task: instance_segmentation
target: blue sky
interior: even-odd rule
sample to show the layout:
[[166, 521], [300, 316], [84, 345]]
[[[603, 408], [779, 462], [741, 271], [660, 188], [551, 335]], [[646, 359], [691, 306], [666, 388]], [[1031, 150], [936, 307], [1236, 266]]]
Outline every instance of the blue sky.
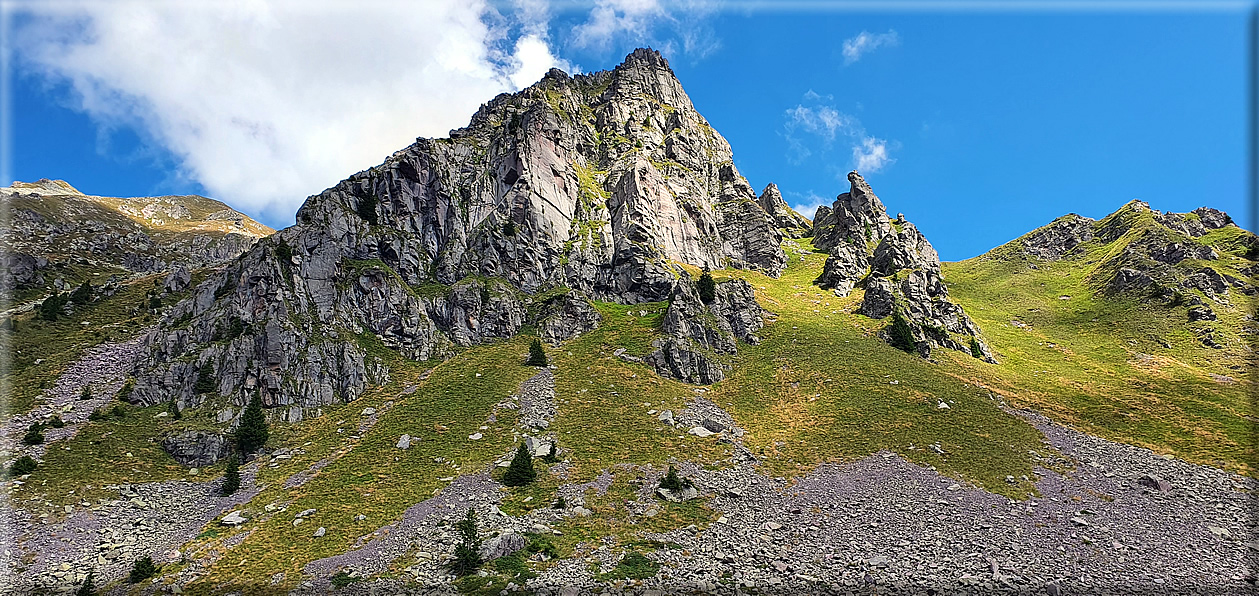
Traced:
[[1159, 210], [1184, 211], [1206, 205], [1224, 209], [1248, 227], [1247, 110], [1249, 4], [1125, 3], [1021, 6], [1014, 3], [947, 5], [899, 4], [881, 14], [862, 4], [657, 3], [651, 0], [599, 0], [593, 6], [526, 1], [448, 6], [379, 3], [352, 10], [349, 3], [215, 5], [101, 2], [5, 5], [8, 112], [4, 181], [63, 178], [87, 193], [122, 196], [194, 193], [217, 197], [277, 228], [290, 225], [301, 201], [422, 136], [438, 136], [464, 124], [482, 101], [535, 81], [550, 66], [586, 72], [613, 67], [640, 44], [662, 49], [698, 109], [731, 142], [738, 168], [758, 190], [773, 181], [806, 215], [847, 189], [846, 172], [858, 166], [892, 213], [902, 212], [925, 233], [946, 261], [972, 257], [1069, 212], [1099, 218], [1135, 198]]

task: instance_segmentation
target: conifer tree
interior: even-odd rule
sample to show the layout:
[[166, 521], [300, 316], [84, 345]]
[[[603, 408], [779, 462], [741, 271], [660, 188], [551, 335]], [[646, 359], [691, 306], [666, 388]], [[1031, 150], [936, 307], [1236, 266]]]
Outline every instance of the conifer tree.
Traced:
[[262, 408], [262, 404], [259, 394], [255, 393], [242, 415], [240, 425], [236, 431], [235, 436], [239, 451], [242, 456], [255, 452], [265, 444], [269, 437], [269, 429]]
[[701, 301], [706, 304], [710, 304], [715, 298], [715, 282], [707, 268], [705, 268], [698, 280], [697, 284], [697, 288]]
[[888, 329], [889, 341], [892, 346], [907, 352], [913, 353], [916, 349], [916, 344], [910, 324], [899, 310], [895, 310], [893, 314], [893, 319], [891, 324]]
[[168, 412], [170, 416], [173, 420], [180, 420], [182, 417], [182, 413], [180, 409], [176, 400], [171, 400], [168, 405]]
[[128, 577], [128, 583], [136, 584], [157, 574], [160, 569], [154, 563], [149, 555], [135, 561], [132, 569]]
[[75, 591], [75, 596], [95, 596], [94, 576], [94, 572], [89, 572], [83, 584]]
[[507, 486], [523, 486], [528, 484], [536, 478], [536, 472], [533, 467], [532, 457], [526, 448], [525, 444], [521, 443], [512, 461], [506, 471], [503, 477], [503, 484]]
[[477, 533], [476, 519], [474, 510], [470, 508], [465, 518], [455, 524], [461, 540], [455, 548], [454, 557], [450, 564], [451, 571], [460, 577], [472, 574], [482, 563], [480, 552], [481, 541]]
[[547, 366], [547, 358], [542, 345], [539, 339], [535, 338], [531, 343], [529, 351], [530, 353], [526, 365], [531, 366]]
[[208, 362], [199, 369], [197, 378], [194, 385], [194, 391], [199, 394], [208, 393], [216, 389], [216, 385], [213, 373], [213, 368]]
[[229, 454], [229, 456], [223, 484], [220, 490], [220, 496], [229, 496], [239, 489], [241, 481], [239, 471], [239, 466], [238, 459], [235, 453]]

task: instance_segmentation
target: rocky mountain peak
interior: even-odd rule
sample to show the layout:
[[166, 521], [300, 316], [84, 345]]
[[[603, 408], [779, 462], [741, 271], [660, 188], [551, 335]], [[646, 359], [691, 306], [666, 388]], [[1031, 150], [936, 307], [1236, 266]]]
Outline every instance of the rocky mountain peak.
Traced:
[[27, 182], [15, 181], [5, 190], [12, 193], [19, 194], [58, 195], [82, 195], [85, 194], [63, 180], [51, 180], [43, 177], [35, 182]]
[[813, 222], [814, 230], [814, 245], [826, 251], [842, 242], [877, 242], [890, 233], [891, 227], [885, 206], [860, 174], [855, 170], [847, 174], [851, 190], [838, 196], [830, 208], [824, 212], [820, 212]]
[[808, 219], [791, 209], [784, 199], [776, 184], [769, 183], [758, 198], [759, 204], [774, 220], [779, 229], [787, 236], [793, 238], [800, 238], [809, 236], [812, 232], [812, 224]]

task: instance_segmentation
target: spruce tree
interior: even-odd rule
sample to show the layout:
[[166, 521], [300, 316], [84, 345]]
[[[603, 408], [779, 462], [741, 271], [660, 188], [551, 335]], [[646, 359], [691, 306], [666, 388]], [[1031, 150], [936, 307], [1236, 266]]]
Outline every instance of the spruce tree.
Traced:
[[199, 369], [197, 378], [194, 385], [194, 391], [199, 394], [203, 394], [211, 392], [216, 389], [216, 385], [213, 373], [213, 368], [208, 362]]
[[157, 574], [159, 569], [148, 555], [144, 557], [136, 560], [128, 577], [128, 582], [134, 584], [138, 583]]
[[41, 424], [37, 423], [33, 423], [28, 428], [27, 432], [23, 437], [22, 442], [27, 445], [33, 445], [42, 444], [45, 439], [42, 433], [43, 428]]
[[465, 518], [455, 524], [460, 537], [460, 541], [454, 550], [454, 558], [450, 564], [450, 570], [460, 577], [472, 574], [481, 564], [480, 550], [481, 542], [477, 532], [476, 518], [474, 510], [470, 508]]
[[240, 479], [238, 458], [235, 453], [229, 455], [223, 484], [220, 490], [220, 496], [228, 496], [237, 491], [240, 487], [241, 479]]
[[262, 408], [262, 404], [259, 394], [255, 393], [242, 415], [240, 424], [235, 434], [236, 441], [241, 456], [253, 453], [262, 447], [269, 438], [269, 429]]
[[17, 477], [34, 472], [38, 467], [38, 463], [30, 455], [24, 455], [13, 462], [10, 466], [8, 473], [8, 477]]
[[90, 281], [86, 280], [70, 294], [70, 300], [77, 305], [83, 305], [88, 304], [91, 300], [93, 290]]
[[528, 484], [536, 478], [536, 472], [533, 467], [532, 457], [526, 448], [525, 444], [521, 443], [511, 463], [507, 469], [503, 477], [503, 484], [507, 486], [523, 486]]
[[535, 338], [530, 345], [529, 353], [529, 357], [526, 363], [529, 366], [547, 366], [547, 358], [543, 347], [539, 339]]
[[698, 280], [697, 287], [700, 299], [705, 304], [710, 304], [715, 298], [715, 282], [707, 268], [705, 268]]
[[168, 412], [170, 416], [173, 420], [180, 420], [182, 417], [182, 413], [180, 409], [176, 400], [171, 400], [168, 405]]
[[558, 462], [557, 447], [557, 441], [552, 441], [548, 453], [544, 458], [545, 463], [554, 463]]
[[683, 490], [690, 485], [689, 480], [682, 480], [677, 474], [675, 469], [669, 466], [665, 475], [661, 480], [659, 484], [659, 488], [676, 493]]
[[913, 334], [912, 328], [907, 320], [899, 310], [895, 310], [893, 314], [893, 319], [891, 324], [888, 328], [889, 341], [892, 346], [910, 353], [914, 353], [916, 349], [916, 344]]

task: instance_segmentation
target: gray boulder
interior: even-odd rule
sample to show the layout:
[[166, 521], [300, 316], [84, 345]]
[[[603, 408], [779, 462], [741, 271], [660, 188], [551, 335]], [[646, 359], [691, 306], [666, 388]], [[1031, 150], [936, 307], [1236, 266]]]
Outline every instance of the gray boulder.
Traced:
[[489, 539], [484, 543], [481, 549], [481, 558], [485, 561], [491, 561], [506, 556], [510, 555], [523, 549], [527, 546], [527, 540], [523, 535], [511, 531], [507, 531], [500, 535]]
[[536, 324], [540, 338], [553, 346], [597, 328], [601, 320], [601, 315], [579, 292], [571, 291], [547, 299], [537, 307]]
[[196, 430], [190, 430], [163, 437], [160, 442], [162, 449], [178, 462], [187, 467], [202, 467], [211, 465], [227, 456], [230, 450], [230, 445], [225, 435], [212, 432]]
[[164, 291], [170, 293], [178, 293], [187, 290], [191, 282], [191, 273], [185, 265], [181, 263], [175, 265], [164, 280], [163, 285]]

